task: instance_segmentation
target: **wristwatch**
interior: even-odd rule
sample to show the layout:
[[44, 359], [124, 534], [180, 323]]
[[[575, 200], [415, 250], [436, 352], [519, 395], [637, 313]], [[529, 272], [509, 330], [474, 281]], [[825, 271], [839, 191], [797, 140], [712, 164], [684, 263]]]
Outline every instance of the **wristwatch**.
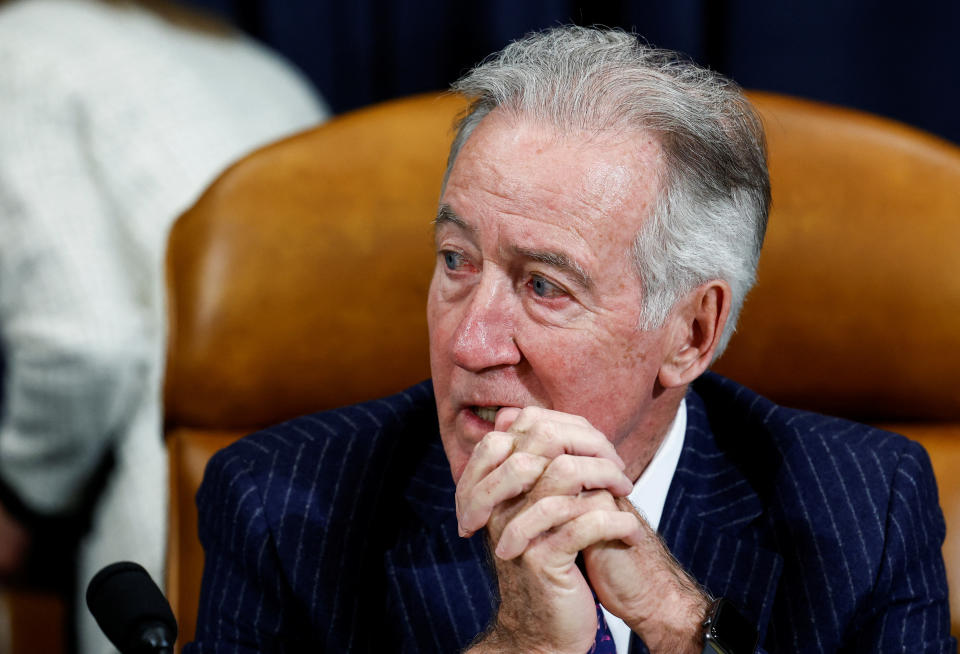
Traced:
[[759, 634], [756, 626], [742, 614], [734, 604], [725, 598], [719, 598], [714, 601], [706, 619], [703, 624], [704, 632], [704, 641], [703, 654], [753, 654], [758, 643]]

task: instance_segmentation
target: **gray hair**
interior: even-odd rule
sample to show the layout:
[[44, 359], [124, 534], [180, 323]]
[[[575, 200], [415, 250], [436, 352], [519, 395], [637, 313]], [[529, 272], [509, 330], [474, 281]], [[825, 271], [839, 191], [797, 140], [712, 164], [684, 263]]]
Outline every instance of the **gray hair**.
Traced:
[[735, 82], [680, 58], [676, 53], [644, 45], [634, 35], [618, 30], [566, 26], [528, 35], [480, 64], [452, 86], [471, 101], [459, 122], [448, 160], [444, 186], [460, 150], [482, 119], [497, 107], [515, 116], [552, 125], [562, 132], [645, 131], [657, 135], [666, 163], [654, 209], [634, 239], [633, 253], [642, 288], [642, 330], [661, 327], [676, 302], [698, 285], [713, 279], [724, 279], [733, 288], [730, 315], [716, 352], [719, 357], [732, 335], [743, 300], [753, 284], [769, 212], [770, 192], [763, 125]]

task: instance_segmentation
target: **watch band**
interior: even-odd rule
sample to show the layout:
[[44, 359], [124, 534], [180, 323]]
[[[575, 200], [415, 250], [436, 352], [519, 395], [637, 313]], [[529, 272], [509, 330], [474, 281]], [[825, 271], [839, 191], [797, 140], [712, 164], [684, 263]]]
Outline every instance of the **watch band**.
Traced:
[[703, 624], [704, 631], [703, 635], [704, 641], [703, 654], [754, 654], [758, 640], [758, 631], [755, 625], [743, 615], [741, 611], [731, 602], [723, 598], [718, 598], [713, 603]]

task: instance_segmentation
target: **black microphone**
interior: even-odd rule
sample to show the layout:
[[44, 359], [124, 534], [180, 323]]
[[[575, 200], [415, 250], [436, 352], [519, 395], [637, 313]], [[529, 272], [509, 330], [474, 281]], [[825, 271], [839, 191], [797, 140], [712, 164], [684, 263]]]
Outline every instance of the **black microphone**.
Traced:
[[98, 572], [89, 583], [86, 593], [86, 603], [100, 628], [121, 654], [172, 654], [177, 634], [177, 623], [168, 602], [143, 566], [132, 562], [118, 562], [107, 566]]

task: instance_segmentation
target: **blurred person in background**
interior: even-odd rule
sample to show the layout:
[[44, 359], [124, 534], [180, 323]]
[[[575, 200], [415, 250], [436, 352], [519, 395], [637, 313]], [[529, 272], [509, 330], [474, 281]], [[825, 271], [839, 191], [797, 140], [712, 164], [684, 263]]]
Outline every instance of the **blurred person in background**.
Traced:
[[[121, 558], [137, 560], [162, 582], [167, 505], [167, 470], [162, 438], [161, 397], [165, 326], [163, 267], [167, 230], [221, 170], [254, 148], [322, 121], [329, 112], [305, 80], [281, 58], [212, 20], [168, 4], [78, 0], [21, 0], [0, 4], [0, 371], [0, 575], [6, 581], [83, 588], [99, 567]], [[87, 654], [112, 650], [78, 599], [77, 650]]]

